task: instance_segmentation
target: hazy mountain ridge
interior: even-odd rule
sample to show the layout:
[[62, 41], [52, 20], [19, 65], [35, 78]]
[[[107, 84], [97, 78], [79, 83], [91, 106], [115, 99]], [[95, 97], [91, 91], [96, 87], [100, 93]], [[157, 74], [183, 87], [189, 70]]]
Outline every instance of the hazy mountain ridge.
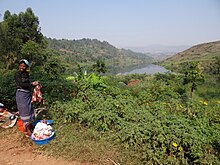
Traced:
[[137, 52], [140, 52], [146, 54], [148, 56], [152, 57], [156, 60], [160, 61], [172, 56], [182, 51], [187, 49], [192, 46], [186, 45], [171, 46], [159, 45], [148, 45], [150, 46], [140, 47], [127, 47], [127, 48]]

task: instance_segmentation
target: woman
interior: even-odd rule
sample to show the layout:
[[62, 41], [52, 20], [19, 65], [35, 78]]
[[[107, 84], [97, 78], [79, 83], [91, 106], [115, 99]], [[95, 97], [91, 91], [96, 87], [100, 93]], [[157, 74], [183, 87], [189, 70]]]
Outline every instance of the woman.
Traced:
[[27, 70], [30, 65], [28, 61], [25, 59], [23, 59], [19, 61], [19, 69], [16, 73], [15, 77], [16, 85], [16, 102], [19, 115], [23, 123], [24, 129], [25, 130], [24, 132], [27, 137], [29, 137], [31, 134], [31, 126], [30, 122], [31, 122], [34, 116], [34, 111], [33, 106], [31, 102], [32, 97], [31, 88], [36, 85], [38, 85], [38, 82], [36, 81], [31, 83], [29, 79], [29, 73]]

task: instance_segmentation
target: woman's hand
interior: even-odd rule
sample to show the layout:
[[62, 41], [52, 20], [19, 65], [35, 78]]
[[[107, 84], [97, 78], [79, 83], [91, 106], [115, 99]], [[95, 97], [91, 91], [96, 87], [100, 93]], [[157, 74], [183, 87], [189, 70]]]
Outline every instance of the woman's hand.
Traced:
[[39, 84], [39, 82], [37, 81], [35, 81], [31, 83], [34, 87], [35, 86]]

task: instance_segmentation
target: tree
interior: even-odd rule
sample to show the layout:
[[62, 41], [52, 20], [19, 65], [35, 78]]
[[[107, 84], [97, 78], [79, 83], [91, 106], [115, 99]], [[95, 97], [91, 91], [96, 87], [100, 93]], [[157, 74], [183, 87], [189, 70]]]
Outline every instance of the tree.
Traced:
[[55, 80], [59, 78], [61, 74], [63, 74], [65, 71], [65, 67], [59, 59], [55, 57], [50, 58], [45, 64], [44, 67], [44, 72], [50, 80]]
[[20, 33], [20, 37], [22, 38], [23, 43], [24, 43], [30, 40], [35, 42], [39, 44], [42, 44], [43, 38], [43, 36], [40, 31], [39, 22], [38, 17], [34, 15], [34, 14], [31, 8], [27, 8], [26, 12], [24, 14], [23, 12], [19, 13], [18, 17], [19, 23], [18, 32]]
[[5, 20], [11, 16], [11, 14], [9, 10], [8, 10], [6, 11], [5, 11], [3, 20], [4, 19]]
[[43, 61], [44, 62], [46, 58], [43, 54], [43, 50], [41, 46], [35, 42], [30, 40], [28, 41], [24, 44], [23, 45], [21, 49], [21, 57], [19, 58], [24, 58], [31, 62], [31, 66], [33, 67], [35, 66], [39, 66], [43, 65]]
[[184, 78], [184, 84], [191, 84], [190, 87], [190, 98], [192, 98], [194, 90], [196, 90], [196, 89], [198, 85], [198, 83], [206, 81], [205, 80], [204, 75], [203, 75], [201, 67], [200, 68], [199, 63], [195, 62], [194, 62], [190, 64], [189, 63], [189, 68], [185, 71]]
[[93, 69], [91, 70], [100, 74], [103, 73], [105, 73], [107, 70], [106, 66], [104, 62], [105, 61], [97, 60], [96, 64], [93, 64], [91, 68]]
[[20, 12], [17, 16], [17, 14], [11, 14], [8, 10], [5, 12], [3, 22], [0, 23], [0, 38], [1, 36], [0, 45], [0, 59], [4, 65], [4, 66], [1, 67], [6, 67], [7, 69], [11, 67], [13, 68], [15, 63], [19, 60], [21, 56], [21, 52], [23, 45], [30, 41], [32, 41], [38, 44], [42, 47], [45, 47], [45, 44], [43, 36], [40, 30], [39, 24], [38, 17], [35, 16], [31, 8], [26, 8], [28, 9], [24, 12]]

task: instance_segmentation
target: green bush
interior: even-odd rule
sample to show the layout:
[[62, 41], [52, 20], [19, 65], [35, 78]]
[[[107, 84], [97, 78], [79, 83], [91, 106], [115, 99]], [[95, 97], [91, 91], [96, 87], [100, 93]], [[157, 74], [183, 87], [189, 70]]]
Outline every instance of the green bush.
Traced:
[[8, 70], [0, 69], [0, 98], [2, 102], [5, 106], [6, 107], [11, 111], [16, 111], [15, 93], [16, 92], [15, 77], [15, 70]]
[[178, 81], [167, 82], [160, 79], [155, 80], [147, 78], [142, 80], [143, 82], [133, 87], [120, 86], [117, 80], [114, 80], [115, 86], [113, 83], [103, 90], [99, 90], [91, 85], [89, 81], [84, 82], [87, 87], [77, 93], [76, 97], [72, 100], [61, 102], [56, 102], [51, 106], [50, 111], [54, 113], [54, 120], [66, 123], [79, 123], [83, 126], [101, 132], [113, 132], [112, 137], [126, 149], [137, 153], [137, 158], [144, 164], [206, 164], [210, 163], [219, 164], [219, 142], [220, 138], [219, 131], [219, 103], [211, 107], [205, 103], [195, 100], [189, 100], [185, 103], [177, 89]]
[[[52, 118], [55, 124], [66, 125], [78, 124], [85, 128], [103, 133], [111, 134], [110, 139], [114, 139], [114, 141], [123, 146], [125, 150], [137, 153], [133, 156], [144, 164], [218, 164], [220, 161], [219, 157], [220, 149], [220, 119], [220, 114], [219, 112], [220, 104], [219, 100], [206, 101], [208, 97], [202, 100], [198, 96], [198, 99], [183, 99], [185, 92], [185, 86], [180, 86], [182, 79], [172, 75], [159, 75], [155, 77], [142, 77], [140, 83], [130, 87], [125, 84], [121, 85], [121, 77], [112, 79], [108, 77], [97, 76], [94, 74], [84, 74], [79, 77], [67, 78], [61, 74], [55, 80], [48, 79], [46, 74], [42, 74], [40, 69], [30, 74], [32, 79], [39, 80], [43, 86], [42, 90], [48, 109], [49, 114]], [[1, 80], [0, 85], [5, 88], [0, 88], [1, 97], [6, 105], [14, 107], [15, 98], [15, 89], [14, 76], [15, 70], [1, 70], [0, 76]], [[129, 79], [133, 79], [132, 75]]]

